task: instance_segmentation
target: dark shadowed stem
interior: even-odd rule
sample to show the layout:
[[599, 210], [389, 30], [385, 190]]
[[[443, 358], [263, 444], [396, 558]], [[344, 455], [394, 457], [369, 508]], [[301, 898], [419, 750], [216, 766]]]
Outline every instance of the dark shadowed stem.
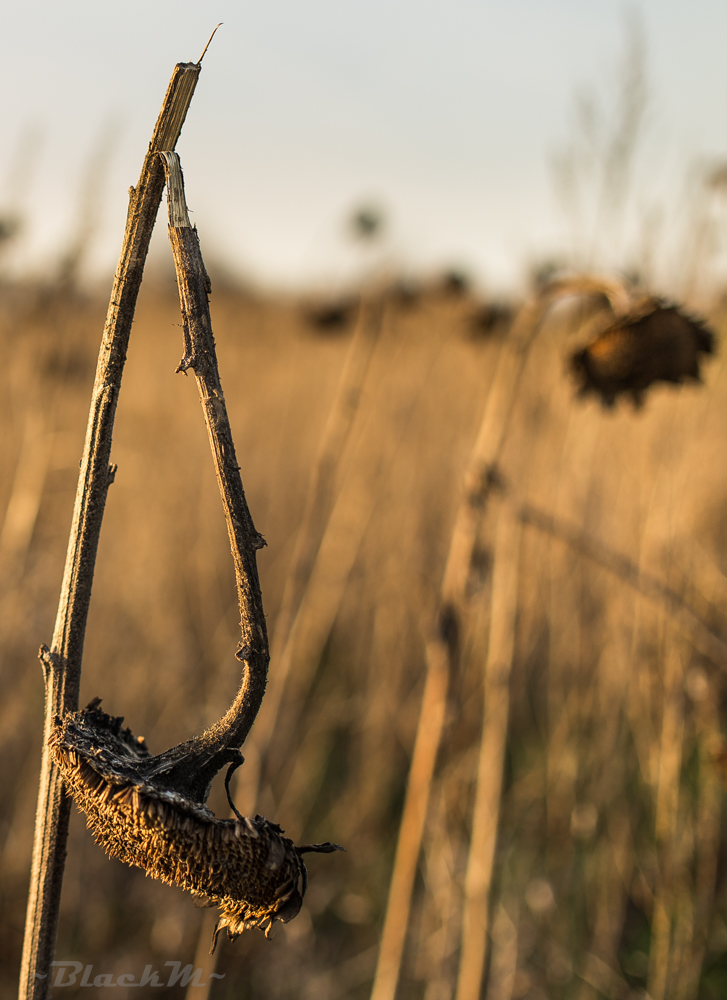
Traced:
[[108, 489], [115, 471], [110, 465], [112, 429], [134, 312], [151, 235], [164, 187], [164, 172], [157, 152], [175, 148], [200, 72], [200, 65], [180, 63], [175, 67], [136, 187], [131, 188], [125, 235], [115, 277], [96, 372], [57, 617], [51, 648], [42, 648], [41, 656], [45, 679], [45, 713], [43, 751], [24, 942], [19, 989], [19, 1000], [44, 1000], [48, 995], [65, 858], [70, 805], [56, 765], [46, 747], [56, 719], [78, 708], [82, 654], [98, 543]]
[[218, 370], [208, 302], [210, 285], [201, 254], [197, 232], [190, 225], [186, 206], [181, 168], [177, 154], [168, 151], [163, 157], [167, 178], [167, 194], [169, 209], [169, 236], [174, 258], [183, 320], [185, 352], [177, 371], [193, 370], [196, 378], [207, 428], [233, 556], [241, 619], [241, 639], [236, 656], [243, 664], [242, 681], [233, 705], [222, 719], [198, 738], [153, 758], [144, 772], [151, 776], [160, 776], [164, 784], [200, 801], [206, 798], [212, 778], [227, 763], [240, 762], [239, 751], [258, 712], [265, 690], [269, 657], [267, 633], [257, 570], [256, 551], [266, 544], [255, 528], [246, 502]]

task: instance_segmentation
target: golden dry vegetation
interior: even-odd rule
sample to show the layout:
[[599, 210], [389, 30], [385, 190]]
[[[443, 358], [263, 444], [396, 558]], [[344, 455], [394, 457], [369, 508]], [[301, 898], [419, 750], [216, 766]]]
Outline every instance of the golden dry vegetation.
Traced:
[[[453, 659], [441, 743], [431, 784], [397, 996], [435, 1000], [470, 996], [462, 965], [463, 916], [478, 898], [470, 834], [497, 830], [482, 995], [489, 1000], [556, 998], [719, 998], [727, 987], [727, 894], [720, 766], [727, 659], [700, 643], [671, 605], [645, 596], [620, 575], [530, 522], [513, 532], [510, 510], [525, 503], [561, 520], [665, 583], [718, 635], [727, 636], [727, 384], [721, 356], [705, 363], [705, 385], [652, 386], [640, 412], [623, 402], [610, 411], [576, 397], [566, 358], [582, 342], [586, 313], [572, 300], [553, 309], [535, 338], [518, 390], [498, 468], [508, 494], [493, 493], [483, 511], [460, 631], [447, 637]], [[235, 792], [238, 807], [277, 820], [297, 843], [333, 839], [348, 852], [310, 861], [310, 887], [301, 914], [267, 941], [255, 931], [220, 947], [210, 997], [340, 1000], [370, 995], [424, 686], [426, 644], [435, 626], [440, 586], [466, 471], [506, 333], [473, 334], [471, 298], [430, 291], [413, 303], [388, 303], [359, 396], [345, 401], [351, 424], [324, 476], [296, 581], [289, 576], [317, 458], [355, 339], [352, 330], [315, 332], [294, 300], [214, 286], [212, 312], [222, 377], [249, 505], [268, 546], [257, 558], [273, 647], [271, 693], [282, 651], [276, 624], [286, 583], [298, 616], [270, 746], [253, 730]], [[84, 660], [82, 704], [97, 695], [157, 752], [197, 733], [224, 713], [236, 690], [237, 604], [227, 538], [194, 381], [173, 373], [182, 351], [175, 284], [162, 278], [146, 283], [140, 298], [116, 423], [113, 457], [118, 466], [102, 533]], [[43, 686], [35, 651], [52, 631], [105, 301], [5, 285], [0, 298], [0, 451], [0, 685], [2, 994], [13, 995], [19, 961], [40, 753]], [[215, 969], [205, 956], [214, 922], [186, 896], [102, 855], [74, 811], [56, 955], [117, 975], [174, 960]], [[504, 552], [515, 617], [514, 647], [495, 713], [482, 717], [491, 615], [504, 613], [492, 586], [502, 578]], [[210, 804], [221, 815], [229, 809], [219, 777]]]

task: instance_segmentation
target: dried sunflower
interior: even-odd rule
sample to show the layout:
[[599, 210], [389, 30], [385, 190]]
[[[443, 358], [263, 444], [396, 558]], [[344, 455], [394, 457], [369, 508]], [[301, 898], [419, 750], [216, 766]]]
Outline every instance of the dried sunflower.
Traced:
[[120, 717], [112, 717], [98, 707], [101, 699], [95, 699], [84, 709], [59, 720], [50, 744], [68, 789], [85, 816], [96, 841], [111, 857], [145, 869], [148, 875], [205, 897], [205, 904], [222, 908], [214, 936], [225, 927], [232, 940], [246, 928], [259, 927], [268, 935], [275, 919], [287, 922], [298, 914], [307, 885], [307, 872], [301, 855], [308, 851], [327, 853], [341, 848], [331, 843], [296, 847], [279, 826], [258, 815], [233, 819], [217, 819], [204, 803], [166, 786], [158, 763], [168, 757], [152, 757], [142, 737], [136, 739]]
[[701, 380], [700, 363], [702, 354], [713, 354], [715, 347], [715, 335], [702, 321], [683, 312], [678, 306], [657, 298], [645, 299], [606, 329], [589, 344], [571, 356], [571, 368], [579, 382], [581, 394], [594, 393], [599, 394], [604, 405], [612, 406], [620, 395], [629, 394], [636, 406], [642, 404], [644, 391], [655, 381], [680, 383], [687, 379]]

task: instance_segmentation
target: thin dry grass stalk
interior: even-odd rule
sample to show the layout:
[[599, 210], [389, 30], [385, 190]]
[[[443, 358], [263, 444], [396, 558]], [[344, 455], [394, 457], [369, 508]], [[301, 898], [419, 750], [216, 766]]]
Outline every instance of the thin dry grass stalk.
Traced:
[[[367, 372], [383, 326], [385, 303], [384, 295], [377, 295], [362, 303], [359, 321], [355, 330], [333, 404], [326, 424], [309, 484], [302, 518], [289, 570], [286, 575], [282, 598], [271, 642], [271, 657], [277, 666], [268, 686], [265, 703], [256, 727], [255, 740], [257, 749], [255, 771], [246, 776], [245, 787], [246, 798], [252, 806], [256, 803], [264, 767], [264, 757], [277, 723], [284, 690], [294, 657], [293, 631], [298, 635], [305, 630], [305, 621], [298, 614], [306, 607], [306, 619], [332, 624], [330, 612], [321, 616], [318, 609], [311, 604], [310, 585], [313, 576], [317, 577], [316, 556], [321, 547], [328, 548], [324, 541], [328, 531], [332, 529], [332, 511], [335, 501], [335, 478], [357, 414]], [[355, 557], [358, 546], [336, 546], [335, 550]]]
[[661, 581], [635, 564], [627, 557], [613, 550], [578, 527], [526, 503], [520, 508], [519, 515], [523, 522], [560, 540], [585, 557], [612, 573], [648, 599], [668, 609], [672, 621], [696, 649], [723, 669], [727, 669], [727, 642], [713, 631], [684, 601], [677, 593]]
[[151, 235], [164, 186], [164, 173], [157, 152], [175, 147], [200, 73], [200, 65], [180, 63], [175, 67], [137, 184], [131, 191], [125, 234], [112, 292], [97, 367], [59, 605], [51, 648], [43, 653], [46, 698], [42, 762], [19, 989], [19, 997], [40, 1000], [48, 995], [49, 975], [54, 948], [71, 802], [63, 790], [63, 778], [47, 744], [54, 731], [55, 719], [77, 710], [84, 639], [97, 549], [108, 488], [113, 480], [114, 468], [110, 466], [112, 430], [134, 312]]
[[490, 909], [494, 859], [499, 821], [504, 759], [508, 728], [510, 677], [513, 657], [517, 608], [521, 523], [510, 507], [504, 503], [499, 511], [492, 571], [490, 625], [483, 688], [483, 717], [470, 845], [465, 884], [462, 944], [455, 1000], [479, 1000], [487, 955], [487, 943], [490, 930]]
[[[367, 407], [345, 456], [346, 466], [304, 591], [281, 658], [291, 657], [292, 665], [286, 668], [288, 680], [277, 738], [271, 748], [267, 773], [276, 774], [292, 754], [297, 723], [339, 611], [347, 582], [379, 499], [378, 486], [386, 460], [392, 461], [400, 445], [400, 438], [395, 434], [385, 438], [384, 449], [370, 446], [368, 434], [377, 417], [375, 408]], [[421, 392], [418, 381], [405, 410], [407, 421]]]
[[508, 900], [514, 912], [514, 920], [504, 902], [500, 901], [493, 919], [491, 953], [490, 965], [485, 1000], [511, 1000], [517, 968], [519, 900], [513, 898]]
[[684, 676], [683, 655], [676, 638], [667, 626], [664, 642], [663, 712], [659, 752], [659, 764], [656, 800], [655, 841], [659, 856], [659, 868], [653, 908], [647, 991], [652, 1000], [665, 1000], [669, 976], [679, 972], [674, 966], [672, 931], [675, 914], [676, 890], [677, 849], [676, 845], [681, 765], [684, 739]]
[[80, 187], [80, 196], [76, 216], [76, 229], [59, 263], [59, 267], [54, 292], [61, 295], [77, 292], [83, 267], [97, 231], [100, 220], [104, 185], [106, 181], [117, 130], [113, 124], [107, 124], [99, 136], [89, 156]]
[[36, 522], [45, 485], [50, 453], [50, 436], [46, 430], [43, 415], [35, 409], [29, 409], [26, 418], [22, 444], [11, 492], [0, 532], [0, 565], [2, 569], [2, 586], [16, 586], [19, 581]]
[[[365, 382], [371, 360], [382, 330], [385, 305], [385, 293], [365, 297], [361, 304], [359, 319], [354, 332], [336, 393], [323, 433], [315, 463], [309, 482], [303, 513], [290, 566], [287, 573], [271, 645], [271, 653], [274, 657], [285, 649], [301, 596], [310, 573], [310, 567], [321, 532], [321, 523], [328, 515], [334, 499], [335, 477], [358, 411]], [[282, 671], [278, 671], [275, 677], [282, 677]]]
[[627, 802], [622, 792], [626, 771], [624, 703], [629, 696], [631, 638], [627, 624], [631, 617], [632, 594], [620, 587], [609, 601], [607, 634], [598, 660], [597, 673], [591, 686], [598, 692], [592, 703], [592, 726], [596, 738], [592, 760], [585, 759], [581, 771], [589, 775], [587, 790], [577, 787], [576, 794], [581, 804], [571, 813], [570, 824], [582, 838], [596, 837], [596, 827], [589, 833], [590, 824], [604, 816], [605, 829], [594, 845], [593, 864], [588, 876], [587, 895], [589, 933], [583, 956], [576, 973], [583, 983], [577, 994], [578, 1000], [595, 1000], [600, 992], [609, 997], [620, 995], [620, 987], [613, 987], [618, 981], [618, 952], [628, 891], [632, 883], [634, 860], [633, 837]]
[[690, 960], [684, 970], [681, 995], [691, 1000], [698, 995], [700, 976], [707, 946], [714, 903], [720, 835], [720, 806], [721, 792], [719, 778], [714, 768], [712, 755], [720, 740], [719, 710], [713, 681], [700, 668], [693, 668], [687, 673], [686, 682], [687, 693], [695, 705], [696, 733], [699, 756], [699, 796], [695, 819], [695, 842], [696, 856], [693, 899], [694, 911], [694, 930]]
[[[383, 293], [364, 300], [330, 412], [323, 433], [307, 491], [303, 515], [296, 540], [271, 643], [271, 657], [275, 666], [255, 728], [251, 758], [237, 780], [236, 797], [248, 803], [250, 809], [257, 808], [271, 743], [279, 723], [283, 699], [293, 664], [297, 664], [295, 687], [299, 701], [305, 698], [343, 597], [346, 581], [370, 517], [373, 501], [366, 491], [349, 485], [336, 492], [336, 477], [349, 445], [369, 367], [384, 324], [386, 299]], [[195, 990], [195, 995], [205, 1000], [210, 988], [209, 972], [216, 968], [217, 952], [211, 957], [204, 955], [211, 922], [207, 917], [201, 923], [196, 954], [206, 974], [207, 985]]]
[[[335, 479], [357, 415], [369, 366], [383, 326], [385, 295], [376, 295], [363, 301], [334, 400], [326, 422], [309, 482], [302, 517], [289, 567], [286, 574], [280, 606], [270, 644], [272, 661], [275, 667], [266, 689], [266, 697], [255, 727], [254, 748], [235, 790], [235, 797], [246, 802], [250, 810], [257, 808], [268, 749], [277, 725], [286, 682], [293, 660], [292, 631], [303, 603], [314, 616], [319, 613], [307, 596], [316, 555], [330, 523], [331, 509], [335, 501]], [[194, 988], [194, 996], [206, 1000], [212, 981], [208, 975], [216, 968], [218, 951], [209, 957], [207, 943], [212, 930], [210, 917], [205, 916], [201, 924], [195, 956], [195, 967], [203, 967], [206, 985]], [[330, 622], [330, 613], [324, 619]]]

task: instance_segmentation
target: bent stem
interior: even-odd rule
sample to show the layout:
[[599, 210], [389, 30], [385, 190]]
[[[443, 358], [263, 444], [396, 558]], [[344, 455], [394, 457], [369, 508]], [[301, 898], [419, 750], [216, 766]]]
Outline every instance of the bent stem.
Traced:
[[267, 632], [256, 563], [256, 551], [266, 544], [254, 527], [243, 489], [218, 369], [208, 301], [210, 285], [201, 254], [197, 233], [190, 224], [185, 201], [182, 173], [177, 153], [164, 151], [161, 155], [167, 177], [169, 217], [169, 236], [174, 258], [183, 320], [185, 352], [177, 371], [185, 372], [191, 369], [195, 374], [207, 428], [233, 556], [241, 619], [241, 639], [236, 655], [243, 664], [242, 681], [233, 705], [222, 719], [200, 736], [152, 758], [139, 767], [139, 775], [199, 802], [206, 801], [212, 779], [224, 765], [241, 761], [239, 749], [247, 736], [259, 709], [265, 690], [269, 657]]
[[[297, 846], [263, 817], [245, 818], [234, 808], [229, 789], [230, 775], [242, 761], [240, 750], [259, 709], [264, 694], [268, 662], [267, 634], [256, 564], [256, 551], [266, 543], [255, 529], [245, 498], [218, 371], [208, 304], [209, 283], [195, 231], [190, 226], [184, 201], [182, 173], [175, 152], [161, 151], [166, 168], [170, 224], [169, 233], [175, 259], [184, 325], [185, 352], [177, 371], [195, 371], [210, 440], [232, 550], [240, 608], [242, 637], [236, 654], [243, 664], [241, 685], [232, 707], [220, 721], [200, 736], [152, 758], [142, 739], [121, 728], [122, 721], [98, 709], [98, 700], [58, 721], [50, 742], [69, 789], [95, 837], [110, 856], [145, 869], [149, 875], [204, 896], [222, 909], [213, 938], [224, 928], [232, 941], [248, 928], [259, 927], [268, 935], [275, 920], [290, 921], [299, 912], [308, 881], [302, 855], [307, 852], [328, 853], [342, 848], [330, 843]], [[214, 777], [225, 764], [230, 764], [224, 785], [237, 820], [217, 820], [204, 804]]]
[[52, 758], [47, 743], [54, 729], [55, 719], [77, 710], [84, 639], [97, 550], [107, 493], [116, 471], [110, 464], [112, 431], [134, 313], [148, 249], [164, 185], [164, 175], [157, 152], [175, 147], [199, 77], [200, 65], [180, 63], [175, 67], [145, 158], [137, 187], [131, 188], [125, 235], [114, 281], [98, 361], [57, 616], [51, 648], [42, 647], [41, 656], [45, 681], [45, 711], [42, 758], [24, 941], [19, 987], [19, 1000], [44, 1000], [48, 995], [50, 970], [53, 957], [66, 852], [70, 806], [58, 767]]

